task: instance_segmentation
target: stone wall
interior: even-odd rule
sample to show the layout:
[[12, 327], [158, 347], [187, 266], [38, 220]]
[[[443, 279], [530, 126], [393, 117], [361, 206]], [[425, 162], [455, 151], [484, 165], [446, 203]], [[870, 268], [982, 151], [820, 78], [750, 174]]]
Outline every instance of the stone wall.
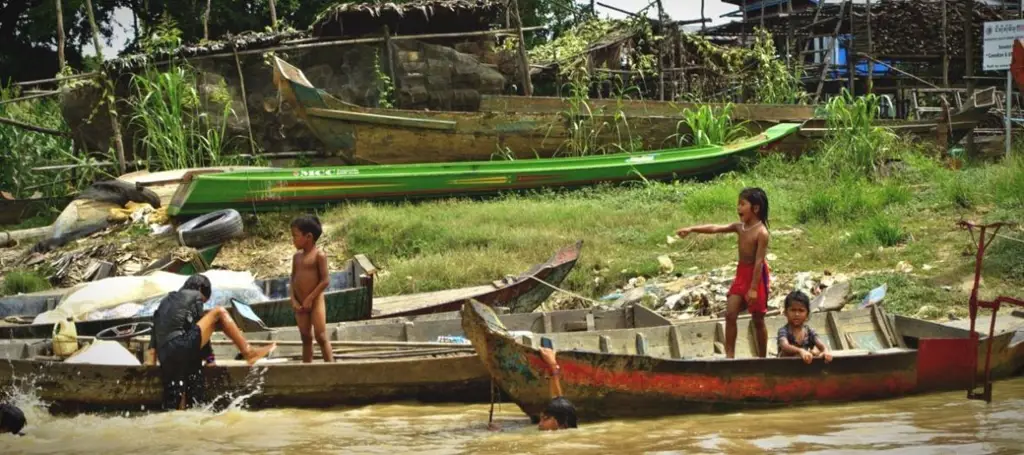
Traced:
[[[486, 56], [487, 51], [463, 46], [474, 54], [459, 52], [449, 47], [408, 40], [392, 42], [397, 80], [394, 97], [398, 107], [405, 109], [454, 110], [471, 111], [478, 110], [481, 94], [502, 94], [507, 80], [493, 65], [482, 61], [475, 55]], [[383, 43], [279, 52], [275, 55], [302, 69], [312, 84], [347, 102], [365, 106], [379, 106], [378, 76], [374, 66], [375, 58], [379, 58], [381, 73], [388, 74], [388, 62]], [[282, 110], [278, 92], [273, 83], [272, 71], [261, 54], [241, 56], [247, 100], [254, 139], [268, 153], [322, 150], [322, 145], [288, 106]], [[200, 72], [197, 83], [203, 105], [214, 119], [220, 118], [224, 107], [215, 101], [223, 97], [223, 87], [228, 89], [234, 114], [228, 121], [231, 134], [243, 138], [247, 136], [247, 124], [240, 94], [241, 87], [234, 59], [229, 57], [193, 61], [192, 65]], [[90, 115], [99, 99], [99, 90], [89, 86], [82, 86], [62, 96], [64, 116], [75, 134], [77, 145], [94, 152], [109, 150], [111, 131], [107, 115]], [[119, 105], [125, 137], [126, 156], [135, 157], [130, 107], [122, 101]], [[124, 75], [117, 80], [117, 97], [124, 100], [130, 92], [130, 75]], [[247, 152], [244, 142], [236, 142]]]

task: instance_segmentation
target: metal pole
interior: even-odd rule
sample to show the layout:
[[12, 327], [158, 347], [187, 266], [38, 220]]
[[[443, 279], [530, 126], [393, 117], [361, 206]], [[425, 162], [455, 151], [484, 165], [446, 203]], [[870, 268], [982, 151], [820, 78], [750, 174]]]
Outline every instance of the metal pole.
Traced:
[[1005, 153], [1008, 158], [1010, 156], [1011, 146], [1011, 103], [1012, 87], [1011, 83], [1012, 77], [1010, 71], [1007, 70], [1005, 101]]

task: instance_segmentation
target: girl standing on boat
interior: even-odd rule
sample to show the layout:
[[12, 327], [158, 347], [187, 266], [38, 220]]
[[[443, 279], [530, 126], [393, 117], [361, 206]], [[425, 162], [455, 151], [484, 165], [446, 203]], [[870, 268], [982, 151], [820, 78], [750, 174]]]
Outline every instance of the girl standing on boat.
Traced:
[[708, 234], [737, 233], [738, 239], [739, 259], [735, 278], [728, 294], [726, 320], [726, 358], [734, 358], [737, 333], [737, 316], [744, 307], [749, 311], [756, 332], [757, 352], [758, 357], [766, 357], [767, 345], [767, 332], [764, 320], [767, 309], [769, 282], [769, 268], [765, 258], [769, 241], [768, 224], [769, 203], [766, 193], [760, 188], [747, 187], [741, 191], [738, 200], [737, 213], [741, 221], [726, 225], [704, 225], [681, 228], [676, 233], [681, 239], [694, 232]]
[[828, 346], [820, 339], [815, 331], [805, 323], [809, 316], [810, 306], [809, 297], [801, 291], [793, 291], [785, 298], [784, 309], [788, 323], [778, 330], [777, 340], [779, 357], [801, 357], [805, 363], [810, 364], [814, 357], [823, 357], [825, 362], [829, 363], [832, 359]]

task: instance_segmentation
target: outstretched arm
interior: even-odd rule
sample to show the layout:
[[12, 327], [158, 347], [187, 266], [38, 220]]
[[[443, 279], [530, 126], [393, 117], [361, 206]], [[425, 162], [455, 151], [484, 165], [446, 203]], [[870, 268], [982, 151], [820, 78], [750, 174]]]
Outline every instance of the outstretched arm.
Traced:
[[721, 225], [716, 225], [710, 224], [693, 226], [680, 229], [676, 231], [677, 236], [684, 237], [691, 233], [714, 234], [738, 232], [739, 223], [731, 223], [733, 224]]

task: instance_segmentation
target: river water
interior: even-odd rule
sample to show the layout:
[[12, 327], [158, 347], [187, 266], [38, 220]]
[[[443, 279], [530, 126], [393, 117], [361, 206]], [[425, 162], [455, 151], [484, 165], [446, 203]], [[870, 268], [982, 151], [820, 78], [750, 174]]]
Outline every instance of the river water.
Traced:
[[26, 412], [29, 422], [25, 437], [0, 436], [0, 454], [121, 454], [144, 453], [197, 454], [213, 453], [304, 454], [365, 453], [369, 454], [538, 453], [748, 453], [752, 452], [853, 453], [872, 452], [928, 454], [1024, 453], [1024, 377], [996, 383], [992, 404], [966, 399], [964, 391], [832, 406], [814, 406], [711, 415], [692, 415], [653, 419], [582, 423], [578, 430], [539, 433], [512, 403], [504, 403], [495, 409], [495, 419], [504, 431], [487, 431], [489, 405], [432, 405], [396, 404], [332, 410], [278, 409], [251, 411], [237, 405], [218, 413], [203, 410], [129, 415], [79, 415], [71, 417], [52, 417], [32, 395], [15, 396], [15, 400]]

